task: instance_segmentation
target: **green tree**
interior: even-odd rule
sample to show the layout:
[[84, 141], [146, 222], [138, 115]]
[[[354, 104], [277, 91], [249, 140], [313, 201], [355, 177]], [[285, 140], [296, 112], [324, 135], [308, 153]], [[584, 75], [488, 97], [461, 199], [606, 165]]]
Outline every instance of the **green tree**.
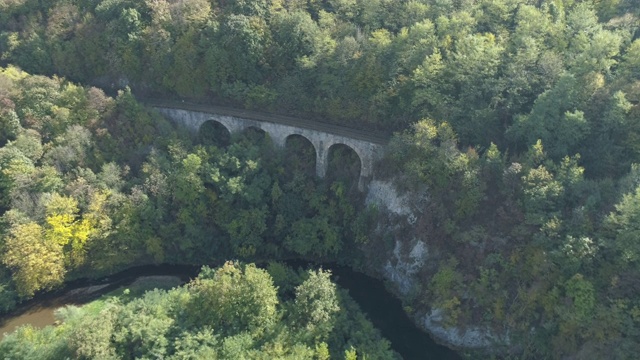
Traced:
[[205, 329], [196, 333], [187, 332], [178, 338], [174, 340], [175, 353], [169, 359], [176, 360], [201, 359], [209, 359], [214, 360], [218, 359], [218, 353], [217, 349], [219, 345], [219, 339], [213, 332], [211, 329]]
[[616, 62], [614, 58], [618, 55], [623, 38], [617, 33], [605, 30], [598, 21], [596, 12], [592, 9], [592, 5], [588, 3], [580, 3], [567, 12], [566, 34], [569, 44], [568, 49], [564, 54], [569, 67], [573, 73], [579, 76], [590, 72], [609, 73], [610, 69]]
[[336, 285], [330, 281], [331, 272], [321, 270], [317, 271], [309, 271], [309, 278], [295, 289], [296, 294], [294, 312], [294, 321], [296, 325], [302, 327], [310, 339], [316, 342], [321, 341], [325, 341], [335, 325], [335, 316], [340, 309], [336, 291]]
[[266, 43], [269, 32], [267, 25], [262, 18], [234, 14], [226, 17], [224, 22], [220, 26], [219, 38], [222, 39], [226, 58], [225, 61], [230, 61], [230, 78], [226, 79], [230, 86], [226, 89], [227, 95], [238, 100], [242, 100], [242, 86], [251, 83], [258, 83], [264, 75], [261, 70], [261, 61], [263, 58], [266, 47]]
[[527, 216], [527, 222], [536, 225], [543, 225], [560, 207], [560, 198], [564, 191], [563, 187], [542, 164], [539, 167], [532, 169], [522, 178], [524, 195], [524, 206]]
[[18, 135], [22, 128], [18, 116], [15, 111], [7, 106], [0, 105], [0, 146], [4, 146], [8, 140], [14, 140]]
[[606, 222], [609, 228], [612, 232], [612, 238], [607, 246], [613, 250], [616, 257], [615, 261], [621, 266], [639, 269], [640, 259], [640, 186], [634, 192], [624, 195], [621, 201], [615, 205], [615, 210], [607, 218]]
[[73, 351], [76, 357], [80, 359], [91, 359], [98, 358], [108, 360], [114, 360], [118, 358], [115, 352], [115, 348], [111, 340], [115, 328], [116, 320], [116, 306], [111, 305], [100, 311], [96, 317], [86, 316], [79, 319], [65, 319], [65, 327], [73, 329], [67, 340], [69, 348]]
[[203, 272], [190, 286], [193, 297], [188, 306], [189, 319], [195, 325], [199, 327], [207, 325], [212, 326], [221, 334], [230, 335], [238, 334], [247, 331], [251, 334], [259, 335], [274, 325], [277, 319], [277, 306], [279, 302], [277, 296], [277, 291], [269, 274], [264, 270], [259, 269], [253, 265], [243, 265], [227, 263], [215, 272], [204, 267]]
[[508, 134], [515, 141], [531, 146], [540, 138], [543, 142], [550, 158], [559, 159], [572, 153], [585, 137], [589, 130], [589, 125], [584, 116], [584, 112], [577, 109], [584, 95], [585, 90], [573, 75], [565, 73], [558, 81], [553, 88], [544, 92], [536, 99], [530, 114], [517, 117], [513, 126], [508, 130]]

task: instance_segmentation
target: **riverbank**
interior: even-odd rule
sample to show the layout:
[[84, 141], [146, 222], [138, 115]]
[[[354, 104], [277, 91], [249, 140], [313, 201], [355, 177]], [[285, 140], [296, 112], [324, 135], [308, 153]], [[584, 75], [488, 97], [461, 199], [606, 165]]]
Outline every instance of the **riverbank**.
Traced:
[[149, 275], [135, 278], [129, 285], [121, 279], [112, 283], [99, 284], [86, 286], [63, 291], [56, 291], [51, 294], [45, 294], [41, 297], [36, 297], [14, 311], [0, 319], [0, 341], [6, 334], [14, 331], [19, 327], [27, 324], [39, 329], [56, 324], [57, 320], [55, 314], [58, 309], [69, 305], [80, 306], [96, 301], [101, 298], [119, 296], [126, 289], [130, 296], [139, 296], [148, 290], [159, 289], [169, 289], [186, 283], [184, 277], [176, 275]]
[[[461, 359], [454, 351], [436, 343], [425, 333], [416, 327], [403, 310], [401, 302], [385, 289], [384, 284], [378, 280], [345, 267], [332, 264], [311, 265], [314, 268], [321, 267], [332, 271], [334, 281], [348, 292], [382, 335], [391, 342], [391, 348], [405, 359]], [[55, 324], [54, 312], [57, 308], [67, 305], [82, 305], [117, 292], [121, 295], [125, 288], [129, 297], [136, 297], [148, 290], [156, 288], [169, 288], [182, 284], [195, 276], [200, 268], [196, 266], [172, 265], [134, 267], [108, 277], [96, 279], [90, 284], [76, 288], [65, 287], [64, 291], [57, 291], [54, 296], [46, 294], [31, 301], [28, 307], [23, 308], [0, 320], [0, 331], [5, 332], [11, 326], [30, 324], [37, 328]], [[301, 261], [293, 261], [289, 263], [293, 267], [308, 267], [308, 263]]]

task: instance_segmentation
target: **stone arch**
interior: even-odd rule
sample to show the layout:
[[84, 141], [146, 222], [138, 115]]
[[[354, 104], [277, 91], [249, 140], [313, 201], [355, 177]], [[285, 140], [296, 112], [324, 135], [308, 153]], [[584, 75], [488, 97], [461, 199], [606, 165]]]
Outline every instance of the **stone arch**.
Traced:
[[[293, 133], [286, 136], [283, 141], [284, 142], [283, 147], [285, 155], [285, 166], [291, 167], [293, 169], [300, 169], [313, 175], [316, 170], [316, 164], [318, 160], [318, 156], [316, 146], [309, 138], [301, 134]], [[294, 151], [299, 150], [294, 158], [290, 158], [292, 147]]]
[[282, 145], [286, 146], [289, 141], [296, 138], [302, 139], [304, 142], [310, 144], [313, 149], [317, 157], [317, 151], [316, 146], [313, 141], [306, 136], [302, 134], [298, 133], [290, 133], [284, 137], [284, 144]]
[[269, 132], [262, 128], [261, 126], [252, 124], [248, 124], [241, 129], [241, 133], [245, 135], [248, 139], [257, 141], [261, 141], [270, 136]]
[[224, 123], [219, 121], [215, 119], [209, 119], [202, 122], [202, 124], [198, 127], [197, 134], [199, 141], [205, 144], [228, 145], [230, 142], [232, 132]]
[[[358, 150], [358, 148], [350, 145], [343, 142], [335, 142], [328, 146], [326, 153], [325, 176], [330, 166], [331, 158], [332, 153], [335, 153], [335, 151], [342, 151], [347, 150], [354, 154], [356, 159], [358, 160], [356, 178], [359, 183], [363, 173], [363, 167], [364, 163], [362, 154]], [[346, 169], [348, 171], [352, 169]]]

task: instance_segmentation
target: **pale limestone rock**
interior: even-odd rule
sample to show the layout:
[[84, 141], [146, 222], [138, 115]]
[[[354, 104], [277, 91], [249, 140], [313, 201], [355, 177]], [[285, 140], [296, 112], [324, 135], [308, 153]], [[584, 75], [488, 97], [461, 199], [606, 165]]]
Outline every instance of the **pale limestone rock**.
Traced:
[[443, 311], [440, 309], [433, 309], [430, 314], [426, 314], [418, 317], [420, 324], [436, 339], [440, 342], [445, 343], [457, 348], [474, 349], [484, 349], [489, 348], [498, 343], [504, 343], [489, 329], [478, 326], [472, 326], [462, 329], [455, 327], [447, 327], [442, 324], [443, 320]]

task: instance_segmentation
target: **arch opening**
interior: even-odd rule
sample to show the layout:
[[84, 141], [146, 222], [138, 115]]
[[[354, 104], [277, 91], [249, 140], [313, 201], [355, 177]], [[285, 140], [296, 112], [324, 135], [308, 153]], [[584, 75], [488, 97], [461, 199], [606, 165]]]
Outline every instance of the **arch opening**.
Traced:
[[286, 172], [289, 174], [301, 173], [310, 176], [314, 176], [316, 172], [316, 163], [317, 159], [316, 150], [312, 142], [307, 138], [301, 135], [293, 134], [286, 137], [285, 141], [284, 162]]
[[269, 138], [268, 133], [264, 130], [256, 126], [249, 126], [244, 128], [239, 135], [240, 140], [244, 140], [255, 145], [262, 145], [266, 144]]
[[362, 169], [362, 160], [355, 150], [351, 146], [339, 143], [330, 146], [328, 150], [328, 160], [326, 177], [329, 182], [342, 181], [357, 187], [359, 182]]
[[202, 145], [208, 146], [227, 147], [231, 142], [231, 134], [227, 127], [221, 123], [215, 120], [208, 120], [201, 125], [198, 131], [198, 140]]

